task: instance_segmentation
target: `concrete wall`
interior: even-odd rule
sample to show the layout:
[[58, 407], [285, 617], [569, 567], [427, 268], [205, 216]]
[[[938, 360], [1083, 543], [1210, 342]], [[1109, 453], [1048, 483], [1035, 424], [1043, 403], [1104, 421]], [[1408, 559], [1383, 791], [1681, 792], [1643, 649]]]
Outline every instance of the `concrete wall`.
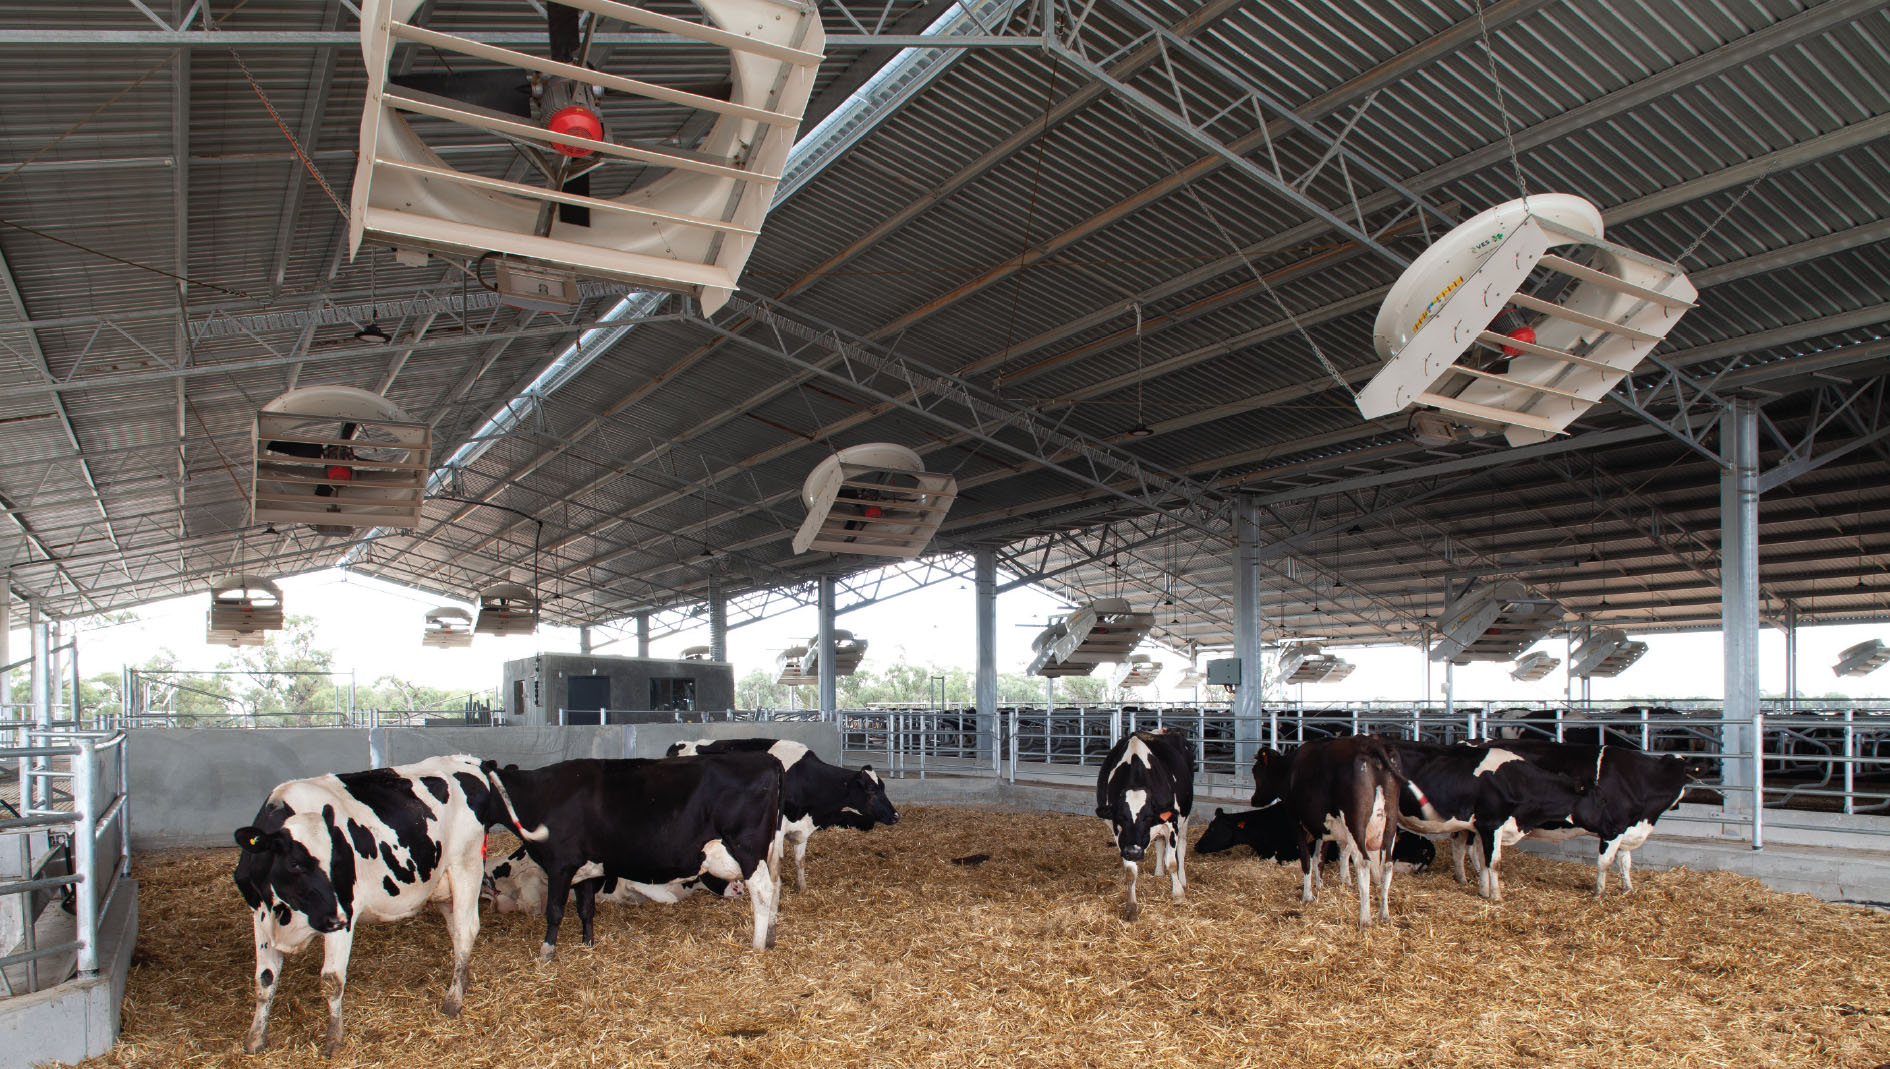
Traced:
[[463, 753], [529, 768], [576, 758], [661, 757], [672, 742], [698, 738], [777, 737], [803, 742], [826, 761], [841, 762], [840, 732], [835, 724], [798, 722], [728, 722], [705, 724], [666, 723], [591, 727], [552, 727], [202, 730], [182, 729], [133, 729], [129, 734], [131, 833], [133, 850], [232, 845], [234, 829], [250, 824], [271, 790], [290, 779], [416, 762], [431, 756]]
[[[733, 668], [728, 662], [691, 661], [575, 654], [545, 654], [504, 663], [502, 667], [501, 705], [511, 724], [557, 724], [558, 710], [569, 707], [569, 677], [602, 675], [609, 678], [610, 709], [650, 709], [650, 682], [654, 679], [693, 679], [695, 683], [695, 710], [726, 710], [735, 707]], [[515, 686], [522, 681], [523, 708], [516, 708]]]
[[243, 730], [131, 729], [128, 740], [131, 836], [134, 849], [233, 845], [234, 830], [250, 824], [271, 790], [286, 780], [368, 767], [367, 729], [292, 728]]

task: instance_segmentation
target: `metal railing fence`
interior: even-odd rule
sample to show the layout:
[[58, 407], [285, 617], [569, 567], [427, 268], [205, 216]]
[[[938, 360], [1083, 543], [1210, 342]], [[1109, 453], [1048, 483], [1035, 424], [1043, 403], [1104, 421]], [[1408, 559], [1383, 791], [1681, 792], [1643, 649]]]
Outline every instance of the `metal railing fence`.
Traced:
[[[1185, 732], [1195, 749], [1198, 788], [1239, 797], [1251, 790], [1251, 756], [1260, 745], [1287, 749], [1320, 738], [1364, 732], [1449, 745], [1473, 739], [1543, 738], [1575, 743], [1621, 745], [1656, 754], [1676, 754], [1709, 759], [1720, 772], [1692, 786], [1682, 800], [1715, 806], [1712, 816], [1674, 814], [1668, 818], [1737, 826], [1756, 848], [1763, 845], [1765, 828], [1829, 831], [1808, 814], [1890, 815], [1890, 711], [1879, 702], [1820, 706], [1768, 702], [1753, 724], [1725, 720], [1716, 709], [1638, 706], [1623, 708], [1457, 706], [1448, 710], [1363, 702], [1317, 708], [1271, 707], [1256, 717], [1236, 717], [1228, 708], [1170, 703], [1056, 708], [1010, 706], [987, 723], [965, 708], [869, 709], [841, 711], [842, 745], [849, 763], [874, 762], [894, 776], [952, 773], [1091, 785], [1108, 750], [1127, 731], [1173, 727]], [[1874, 834], [1890, 834], [1890, 822]]]
[[[0, 969], [23, 964], [27, 990], [39, 990], [41, 962], [58, 955], [73, 953], [77, 974], [90, 975], [98, 972], [99, 920], [108, 914], [129, 868], [129, 780], [124, 731], [84, 730], [72, 725], [39, 726], [22, 722], [0, 723], [0, 738], [11, 736], [13, 745], [0, 749], [0, 761], [12, 761], [18, 784], [18, 816], [0, 820], [0, 843], [19, 851], [18, 877], [0, 884], [0, 897], [19, 896], [23, 926], [21, 950], [0, 956]], [[74, 940], [40, 947], [35, 930], [37, 895], [70, 890], [76, 930]], [[67, 874], [44, 876], [51, 850], [31, 856], [32, 832], [43, 830], [50, 835], [63, 828], [71, 851]], [[64, 780], [67, 790], [57, 790], [55, 783]]]

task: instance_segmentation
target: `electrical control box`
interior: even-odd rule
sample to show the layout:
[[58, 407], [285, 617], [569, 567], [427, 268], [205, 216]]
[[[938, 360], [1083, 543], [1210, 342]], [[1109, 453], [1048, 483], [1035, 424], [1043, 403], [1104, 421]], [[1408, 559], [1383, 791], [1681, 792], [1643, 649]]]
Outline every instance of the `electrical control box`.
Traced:
[[1238, 658], [1225, 658], [1208, 661], [1206, 665], [1206, 682], [1212, 686], [1237, 686], [1241, 683], [1240, 672], [1240, 662]]

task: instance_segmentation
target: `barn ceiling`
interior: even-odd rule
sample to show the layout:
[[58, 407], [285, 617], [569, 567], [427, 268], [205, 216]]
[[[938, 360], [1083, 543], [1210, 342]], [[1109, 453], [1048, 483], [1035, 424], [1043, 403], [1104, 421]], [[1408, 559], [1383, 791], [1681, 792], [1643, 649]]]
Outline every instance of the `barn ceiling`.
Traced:
[[[447, 261], [402, 267], [385, 251], [348, 258], [345, 221], [365, 81], [353, 5], [335, 0], [43, 0], [0, 12], [0, 544], [13, 594], [69, 616], [196, 591], [226, 569], [285, 575], [339, 564], [458, 599], [501, 580], [538, 584], [556, 620], [595, 624], [650, 610], [680, 623], [713, 591], [733, 598], [735, 623], [809, 601], [816, 577], [843, 574], [852, 604], [964, 573], [964, 551], [997, 545], [1010, 581], [1042, 581], [1073, 600], [1119, 593], [1156, 607], [1165, 640], [1211, 647], [1230, 641], [1231, 509], [1243, 494], [1261, 504], [1266, 631], [1349, 642], [1414, 636], [1464, 581], [1514, 575], [1584, 617], [1642, 630], [1717, 626], [1720, 414], [1738, 398], [1759, 405], [1768, 487], [1760, 506], [1762, 613], [1811, 620], [1890, 619], [1890, 486], [1882, 378], [1890, 365], [1890, 14], [1881, 3], [1370, 2], [824, 3], [830, 45], [790, 176], [731, 304], [705, 319], [689, 300], [596, 282], [573, 315], [502, 306]], [[1433, 235], [1519, 192], [1576, 192], [1602, 206], [1610, 239], [1685, 266], [1702, 297], [1636, 379], [1550, 444], [1512, 449], [1495, 437], [1427, 445], [1402, 418], [1362, 420], [1352, 396], [1378, 367], [1370, 326], [1385, 289]], [[257, 408], [287, 387], [345, 384], [381, 393], [433, 428], [434, 491], [418, 528], [343, 537], [247, 525], [249, 426]], [[931, 560], [868, 582], [865, 559], [790, 552], [803, 477], [836, 448], [871, 440], [908, 444], [961, 487]], [[609, 63], [682, 86], [726, 78], [725, 59], [607, 26]], [[526, 2], [428, 0], [416, 20], [525, 47], [543, 20]], [[501, 142], [464, 144], [456, 166], [505, 170], [513, 151]], [[687, 115], [622, 115], [647, 140], [678, 136]], [[393, 62], [424, 71], [437, 59], [403, 44]], [[354, 337], [370, 321], [389, 329], [391, 345]]]

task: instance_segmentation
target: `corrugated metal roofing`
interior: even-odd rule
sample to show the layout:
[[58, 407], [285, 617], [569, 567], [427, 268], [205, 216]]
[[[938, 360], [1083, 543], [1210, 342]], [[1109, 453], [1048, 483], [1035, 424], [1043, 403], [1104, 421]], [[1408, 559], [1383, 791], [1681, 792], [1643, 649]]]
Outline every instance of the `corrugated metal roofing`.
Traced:
[[[1301, 195], [1409, 258], [1439, 226], [1367, 172], [1372, 167], [1458, 219], [1526, 190], [1580, 192], [1603, 207], [1613, 239], [1658, 256], [1682, 256], [1703, 296], [1661, 350], [1702, 380], [1754, 392], [1767, 406], [1767, 464], [1815, 426], [1821, 449], [1859, 437], [1868, 443], [1764, 496], [1761, 508], [1766, 611], [1832, 619], [1890, 618], [1878, 575], [1890, 538], [1879, 390], [1890, 342], [1890, 12], [1859, 0], [1686, 8], [1650, 3], [1372, 4], [1323, 0], [1282, 8], [1105, 0], [1063, 28], [1065, 45], [1295, 188], [1270, 188], [1042, 47], [969, 49], [771, 214], [743, 284], [811, 331], [781, 334], [732, 307], [706, 327], [675, 299], [565, 383], [448, 480], [417, 529], [378, 537], [355, 567], [461, 597], [502, 578], [543, 583], [552, 617], [581, 622], [872, 565], [873, 561], [789, 552], [804, 474], [836, 447], [899, 441], [959, 478], [963, 493], [934, 548], [1001, 543], [1013, 569], [1077, 565], [1049, 580], [1075, 600], [1121, 589], [1156, 606], [1168, 639], [1220, 646], [1231, 628], [1225, 517], [1081, 564], [1159, 502], [1104, 490], [1115, 468], [1040, 453], [1056, 433], [1149, 465], [1216, 502], [1243, 491], [1268, 501], [1267, 629], [1344, 639], [1416, 634], [1453, 580], [1514, 573], [1588, 618], [1641, 629], [1716, 623], [1717, 469], [1617, 406], [1601, 405], [1575, 425], [1593, 446], [1512, 456], [1486, 440], [1426, 447], [1397, 419], [1362, 422], [1350, 398], [1376, 365], [1371, 320], [1399, 265], [1314, 216]], [[290, 384], [338, 383], [380, 391], [435, 429], [436, 462], [450, 455], [566, 349], [578, 328], [504, 307], [400, 313], [395, 302], [465, 296], [473, 285], [437, 258], [421, 269], [344, 253], [345, 220], [302, 166], [227, 47], [32, 43], [38, 30], [124, 34], [156, 28], [119, 0], [10, 5], [0, 33], [0, 85], [0, 246], [21, 307], [0, 299], [0, 504], [9, 516], [13, 590], [63, 614], [192, 591], [230, 563], [284, 572], [329, 566], [360, 540], [245, 527], [249, 420]], [[356, 28], [339, 4], [254, 0], [225, 15], [219, 29], [303, 36], [235, 50], [338, 197], [347, 198], [365, 75], [353, 44], [308, 35]], [[830, 326], [935, 373], [961, 373], [980, 403], [1032, 414], [1034, 440], [808, 340]], [[727, 76], [727, 61], [709, 48], [614, 44], [608, 59], [653, 80], [704, 86]], [[527, 3], [436, 0], [432, 25], [472, 33], [534, 33], [543, 22]], [[947, 6], [909, 1], [854, 11], [823, 5], [828, 33], [918, 32]], [[808, 126], [892, 55], [857, 41], [829, 51]], [[689, 116], [606, 96], [613, 133], [661, 141]], [[508, 144], [474, 135], [452, 152], [455, 165], [489, 175], [523, 174]], [[394, 346], [356, 341], [370, 297]], [[1252, 91], [1300, 111], [1314, 138], [1246, 98]], [[1148, 20], [1177, 27], [1163, 54], [1142, 35]], [[1041, 540], [1084, 529], [1045, 558], [1028, 554]], [[575, 322], [591, 322], [618, 297], [588, 299]], [[1005, 29], [1033, 34], [1026, 6]], [[55, 393], [81, 446], [65, 439]], [[639, 180], [625, 168], [599, 190]]]

